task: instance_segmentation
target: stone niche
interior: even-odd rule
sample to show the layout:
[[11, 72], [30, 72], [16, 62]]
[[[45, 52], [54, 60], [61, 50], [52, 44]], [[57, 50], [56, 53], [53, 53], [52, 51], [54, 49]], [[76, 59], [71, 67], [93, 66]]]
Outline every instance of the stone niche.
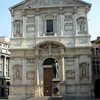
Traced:
[[81, 83], [87, 83], [89, 80], [89, 64], [85, 62], [83, 62], [79, 64], [79, 70], [80, 74], [79, 72], [80, 76], [80, 79]]

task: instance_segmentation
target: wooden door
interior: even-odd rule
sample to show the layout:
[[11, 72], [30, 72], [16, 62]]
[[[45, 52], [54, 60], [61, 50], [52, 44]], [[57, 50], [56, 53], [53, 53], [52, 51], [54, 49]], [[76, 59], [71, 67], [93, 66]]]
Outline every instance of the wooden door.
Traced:
[[44, 68], [44, 96], [51, 96], [52, 94], [52, 83], [53, 75], [52, 68]]

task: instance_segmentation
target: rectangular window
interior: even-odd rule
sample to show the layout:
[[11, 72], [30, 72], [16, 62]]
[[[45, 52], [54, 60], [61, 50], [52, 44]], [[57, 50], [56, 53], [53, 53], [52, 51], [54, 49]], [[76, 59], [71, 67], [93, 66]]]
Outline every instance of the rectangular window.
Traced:
[[47, 32], [53, 32], [53, 20], [47, 20], [46, 23], [47, 28]]

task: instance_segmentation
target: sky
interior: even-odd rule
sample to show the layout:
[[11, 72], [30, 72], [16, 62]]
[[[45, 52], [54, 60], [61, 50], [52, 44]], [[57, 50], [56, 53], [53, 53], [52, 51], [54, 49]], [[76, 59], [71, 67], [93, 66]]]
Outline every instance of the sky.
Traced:
[[[10, 38], [11, 36], [11, 16], [10, 12], [8, 8], [24, 0], [5, 0], [7, 1], [3, 0], [0, 0], [0, 13], [1, 11], [0, 18], [0, 36], [6, 36]], [[91, 40], [92, 40], [96, 39], [99, 35], [100, 37], [100, 24], [99, 26], [100, 22], [100, 0], [83, 0], [85, 1], [92, 4], [91, 9], [89, 13], [89, 32], [91, 36]]]

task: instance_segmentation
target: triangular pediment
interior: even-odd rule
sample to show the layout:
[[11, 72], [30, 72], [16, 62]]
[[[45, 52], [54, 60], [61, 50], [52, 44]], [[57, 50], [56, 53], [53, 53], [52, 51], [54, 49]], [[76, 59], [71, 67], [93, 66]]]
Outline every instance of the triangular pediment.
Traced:
[[34, 8], [42, 8], [55, 7], [61, 7], [74, 6], [88, 6], [86, 5], [90, 6], [92, 5], [88, 3], [80, 0], [25, 0], [16, 5], [11, 7], [10, 10], [13, 9], [21, 9]]

